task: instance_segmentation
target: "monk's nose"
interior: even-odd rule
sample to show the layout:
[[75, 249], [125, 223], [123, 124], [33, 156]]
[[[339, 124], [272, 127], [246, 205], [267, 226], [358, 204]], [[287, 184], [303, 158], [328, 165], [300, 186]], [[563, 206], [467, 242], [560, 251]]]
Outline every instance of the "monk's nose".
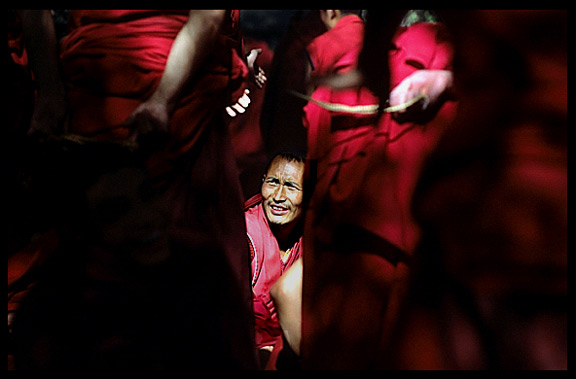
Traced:
[[282, 185], [281, 185], [277, 187], [275, 192], [273, 198], [275, 202], [282, 202], [286, 200], [286, 194], [285, 187]]

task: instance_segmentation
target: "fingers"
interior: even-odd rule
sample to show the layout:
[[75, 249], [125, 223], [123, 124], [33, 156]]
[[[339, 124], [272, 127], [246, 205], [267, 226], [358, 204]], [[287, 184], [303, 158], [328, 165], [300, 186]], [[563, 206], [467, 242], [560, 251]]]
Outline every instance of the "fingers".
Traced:
[[257, 88], [262, 89], [267, 79], [264, 71], [256, 62], [257, 58], [262, 51], [261, 48], [251, 50], [247, 57], [247, 62], [250, 72], [251, 76]]
[[252, 49], [247, 57], [247, 60], [253, 62], [257, 57], [261, 52], [262, 54], [262, 49], [260, 48], [256, 48], [258, 49]]
[[235, 111], [230, 107], [232, 106], [229, 106], [225, 108], [226, 111], [229, 116], [233, 118], [234, 117], [237, 115]]
[[169, 114], [166, 104], [152, 101], [145, 101], [138, 106], [124, 122], [121, 126], [130, 130], [130, 134], [127, 139], [129, 142], [137, 144], [141, 151], [152, 151], [167, 143], [169, 138]]
[[264, 71], [261, 67], [258, 67], [258, 72], [255, 76], [255, 82], [257, 86], [259, 89], [263, 88], [263, 87], [267, 80], [267, 78]]
[[444, 94], [451, 92], [453, 79], [451, 71], [441, 70], [418, 70], [406, 78], [395, 88], [391, 91], [389, 100], [391, 106], [395, 106], [406, 103], [421, 95], [427, 96], [419, 104], [419, 110], [426, 110], [430, 104], [435, 104]]
[[[427, 95], [428, 89], [425, 81], [418, 80], [419, 76], [414, 74], [405, 79], [389, 93], [389, 103], [391, 107], [407, 104], [413, 101], [421, 95]], [[414, 111], [415, 107], [408, 107], [399, 109], [396, 113], [404, 113], [409, 110]], [[429, 102], [419, 102], [419, 109], [421, 110], [425, 109]], [[419, 74], [418, 70], [415, 74]]]
[[51, 134], [46, 133], [37, 129], [31, 128], [30, 128], [27, 133], [27, 137], [28, 136], [37, 141], [41, 143], [45, 142], [50, 138]]
[[227, 108], [228, 113], [233, 117], [237, 115], [235, 114], [241, 114], [245, 113], [246, 109], [239, 104], [237, 103], [233, 105], [228, 107]]
[[66, 132], [68, 119], [68, 106], [66, 101], [57, 97], [51, 98], [46, 95], [38, 97], [30, 122], [29, 130], [27, 131], [27, 135], [35, 138], [44, 139], [53, 136], [57, 136]]
[[250, 68], [251, 67], [255, 65], [255, 62], [260, 53], [262, 53], [262, 49], [258, 48], [259, 49], [252, 49], [248, 55], [247, 58], [247, 62]]
[[[404, 81], [399, 85], [391, 91], [389, 98], [389, 103], [392, 107], [407, 103], [409, 101], [418, 95], [418, 91], [413, 89], [409, 82]], [[405, 112], [405, 108], [399, 111], [400, 113]]]
[[242, 96], [238, 99], [237, 103], [241, 105], [242, 107], [247, 108], [251, 102], [251, 100], [249, 96], [250, 91], [247, 89], [246, 88]]
[[245, 113], [251, 102], [251, 100], [249, 96], [248, 96], [250, 92], [248, 89], [245, 89], [243, 95], [238, 99], [236, 103], [230, 106], [226, 107], [226, 111], [230, 117], [235, 117], [239, 114], [241, 114]]

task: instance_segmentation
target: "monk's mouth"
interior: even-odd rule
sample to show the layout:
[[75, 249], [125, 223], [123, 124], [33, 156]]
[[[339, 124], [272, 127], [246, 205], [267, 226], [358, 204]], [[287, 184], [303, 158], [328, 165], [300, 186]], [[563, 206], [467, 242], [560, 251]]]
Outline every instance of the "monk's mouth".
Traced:
[[272, 214], [277, 216], [281, 216], [284, 215], [289, 212], [289, 209], [281, 206], [275, 205], [269, 205], [269, 208]]

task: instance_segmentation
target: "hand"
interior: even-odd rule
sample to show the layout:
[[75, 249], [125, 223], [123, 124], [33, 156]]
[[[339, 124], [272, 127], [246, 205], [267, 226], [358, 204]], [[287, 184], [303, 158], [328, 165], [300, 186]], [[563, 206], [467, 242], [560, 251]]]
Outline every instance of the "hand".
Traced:
[[257, 87], [261, 89], [264, 85], [267, 79], [264, 70], [259, 66], [256, 63], [257, 58], [262, 51], [262, 49], [252, 49], [247, 57], [247, 63], [249, 70], [251, 78]]
[[249, 96], [248, 96], [250, 92], [249, 89], [245, 89], [243, 94], [236, 102], [236, 103], [230, 106], [226, 107], [226, 111], [230, 117], [236, 117], [237, 114], [244, 114], [251, 102], [251, 100]]
[[[445, 70], [418, 70], [406, 78], [396, 87], [391, 91], [389, 99], [390, 106], [394, 106], [406, 103], [415, 98], [421, 94], [426, 95], [427, 100], [420, 103], [420, 110], [424, 110], [438, 102], [440, 98], [452, 88], [452, 72]], [[406, 112], [405, 108], [398, 113]]]
[[153, 97], [148, 100], [140, 104], [124, 122], [124, 126], [128, 127], [131, 131], [131, 135], [128, 139], [133, 142], [138, 141], [141, 145], [144, 140], [149, 142], [154, 141], [154, 145], [167, 141], [169, 130], [169, 124], [170, 114], [167, 103], [153, 99]]
[[391, 115], [399, 123], [411, 122], [422, 123], [429, 122], [434, 116], [436, 112], [451, 91], [453, 82], [452, 72], [445, 70], [418, 70], [406, 78], [397, 86], [391, 92], [389, 98], [389, 106], [395, 106], [405, 104], [421, 95], [425, 95], [425, 98], [406, 108], [401, 109]]
[[63, 96], [45, 95], [39, 94], [35, 103], [29, 129], [27, 133], [30, 136], [34, 136], [43, 139], [52, 136], [56, 136], [64, 133], [66, 128], [67, 103]]

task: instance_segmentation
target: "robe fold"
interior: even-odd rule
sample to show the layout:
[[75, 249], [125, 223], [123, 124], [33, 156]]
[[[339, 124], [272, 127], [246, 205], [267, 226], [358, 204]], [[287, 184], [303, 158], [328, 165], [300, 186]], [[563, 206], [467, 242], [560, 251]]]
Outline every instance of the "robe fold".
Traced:
[[[203, 368], [237, 368], [252, 369], [256, 367], [250, 273], [250, 257], [245, 235], [242, 195], [225, 120], [225, 106], [229, 104], [231, 94], [247, 74], [239, 25], [239, 11], [227, 11], [218, 39], [200, 71], [185, 86], [182, 97], [170, 119], [168, 140], [149, 151], [132, 153], [115, 145], [92, 143], [74, 147], [76, 169], [69, 178], [75, 187], [81, 176], [88, 176], [84, 203], [76, 204], [80, 218], [68, 221], [78, 234], [66, 236], [55, 254], [57, 259], [43, 279], [27, 296], [13, 327], [18, 336], [17, 368], [126, 368], [130, 369]], [[70, 103], [69, 132], [101, 141], [123, 141], [131, 132], [122, 124], [132, 111], [152, 94], [159, 82], [174, 39], [188, 19], [188, 11], [154, 10], [72, 10], [70, 18], [71, 31], [61, 42], [61, 63]], [[120, 188], [138, 200], [141, 206], [114, 205], [129, 198], [116, 194]], [[34, 354], [37, 348], [47, 348], [51, 353], [41, 358]], [[153, 250], [159, 240], [164, 250]], [[131, 221], [117, 227], [124, 217]], [[121, 177], [123, 171], [131, 177]]]
[[271, 231], [263, 208], [261, 195], [256, 195], [246, 201], [245, 206], [245, 214], [247, 226], [247, 234], [251, 250], [253, 298], [254, 305], [256, 336], [256, 343], [258, 348], [277, 344], [281, 339], [282, 333], [274, 303], [270, 294], [270, 290], [283, 273], [302, 255], [302, 237], [289, 250], [283, 260], [279, 245]]
[[[362, 369], [375, 367], [390, 337], [405, 293], [412, 253], [420, 233], [411, 217], [410, 201], [422, 164], [453, 116], [453, 103], [445, 103], [432, 121], [423, 125], [412, 123], [399, 123], [388, 114], [356, 114], [326, 110], [310, 101], [306, 108], [310, 152], [307, 170], [310, 182], [305, 188], [313, 188], [309, 209], [306, 215], [302, 323], [302, 365], [309, 369]], [[452, 50], [441, 24], [422, 23], [398, 30], [389, 53], [391, 89], [418, 69], [450, 69]], [[359, 51], [362, 46], [362, 29], [348, 24], [348, 32], [339, 31], [335, 28], [322, 35], [325, 45], [310, 57], [324, 54], [337, 59], [317, 58], [322, 73], [341, 73], [356, 67]], [[380, 102], [366, 87], [341, 90], [318, 88], [311, 97], [328, 102], [350, 105], [372, 105]], [[337, 51], [356, 35], [356, 46], [343, 52]], [[322, 62], [330, 62], [331, 67], [321, 67]]]

